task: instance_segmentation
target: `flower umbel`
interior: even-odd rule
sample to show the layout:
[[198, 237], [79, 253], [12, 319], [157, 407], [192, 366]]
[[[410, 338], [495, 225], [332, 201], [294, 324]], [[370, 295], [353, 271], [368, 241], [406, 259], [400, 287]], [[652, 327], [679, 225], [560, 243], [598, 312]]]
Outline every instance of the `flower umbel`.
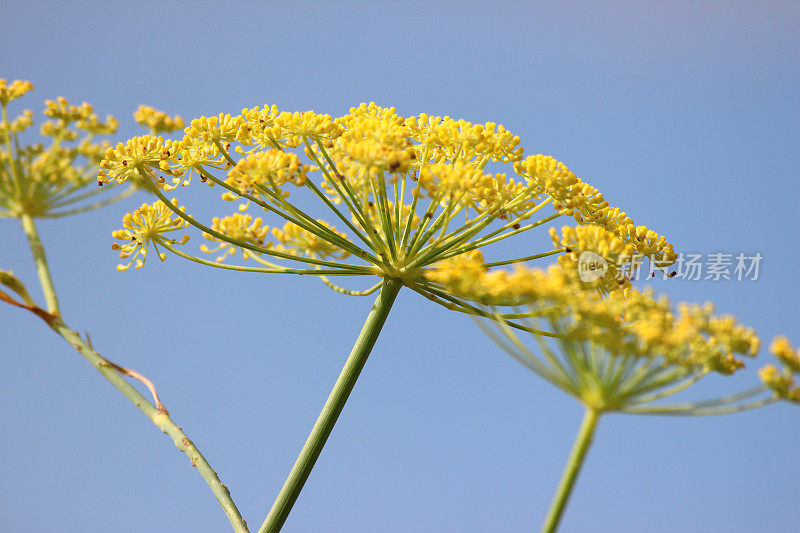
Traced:
[[[400, 117], [394, 108], [382, 108], [373, 103], [360, 105], [338, 119], [311, 111], [288, 113], [271, 106], [244, 109], [240, 115], [221, 114], [192, 120], [182, 139], [170, 141], [152, 135], [136, 138], [107, 151], [98, 176], [99, 183], [132, 180], [149, 188], [174, 215], [218, 245], [200, 247], [205, 252], [223, 252], [212, 262], [179, 250], [157, 230], [141, 223], [134, 229], [128, 217], [122, 235], [141, 235], [123, 251], [125, 259], [138, 252], [149, 241], [196, 263], [224, 269], [264, 273], [316, 274], [328, 287], [343, 294], [363, 296], [380, 290], [366, 321], [322, 411], [260, 532], [279, 532], [322, 449], [367, 358], [400, 289], [404, 286], [451, 310], [497, 319], [501, 325], [553, 336], [564, 332], [533, 329], [524, 322], [529, 313], [492, 314], [480, 306], [487, 298], [497, 297], [513, 304], [539, 287], [520, 270], [510, 274], [485, 273], [492, 265], [519, 264], [572, 251], [558, 241], [554, 250], [484, 264], [480, 249], [545, 224], [566, 215], [602, 234], [581, 239], [614, 254], [632, 249], [662, 260], [671, 248], [659, 235], [621, 229], [633, 223], [621, 210], [610, 207], [597, 190], [579, 180], [563, 164], [539, 155], [522, 162], [520, 139], [495, 123], [477, 125], [447, 117]], [[166, 196], [180, 185], [189, 186], [196, 174], [203, 183], [221, 187], [223, 200], [240, 202], [236, 214], [205, 222], [188, 215]], [[377, 284], [360, 289], [349, 289], [331, 281], [332, 277], [373, 276], [380, 278]], [[258, 266], [226, 264], [238, 248]], [[265, 242], [266, 228], [261, 217], [275, 217], [272, 232], [276, 243]], [[448, 265], [455, 265], [470, 276], [454, 285]], [[507, 290], [500, 287], [502, 280], [519, 281], [522, 285]], [[498, 294], [484, 295], [483, 288], [496, 289]], [[257, 209], [258, 218], [243, 212]], [[509, 178], [511, 170], [522, 178]], [[705, 360], [694, 362], [701, 369]]]
[[[680, 304], [676, 311], [665, 296], [655, 297], [650, 291], [616, 290], [604, 295], [582, 283], [575, 268], [550, 267], [547, 271], [517, 267], [514, 272], [488, 271], [478, 257], [469, 259], [455, 258], [429, 274], [454, 292], [485, 302], [496, 320], [479, 322], [484, 331], [502, 348], [536, 374], [581, 402], [585, 409], [585, 415], [543, 526], [541, 532], [550, 533], [556, 531], [601, 416], [608, 412], [672, 415], [713, 415], [739, 412], [764, 406], [780, 398], [795, 402], [800, 401], [800, 387], [796, 386], [790, 374], [800, 368], [800, 356], [783, 336], [776, 339], [771, 350], [785, 366], [783, 373], [770, 364], [759, 372], [764, 385], [716, 399], [668, 404], [659, 401], [684, 391], [708, 374], [731, 375], [744, 366], [742, 358], [754, 357], [759, 351], [760, 341], [753, 330], [740, 324], [731, 315], [715, 315], [713, 305]], [[558, 334], [554, 340], [534, 335], [535, 347], [531, 348], [511, 330], [517, 326], [499, 319], [503, 314], [496, 308], [501, 305], [518, 306], [516, 317], [525, 319], [531, 330], [544, 327]], [[561, 237], [553, 233], [554, 244], [594, 249], [598, 243], [611, 244], [607, 235], [586, 235], [602, 228], [565, 229]], [[612, 257], [629, 245], [612, 244], [606, 251]], [[559, 261], [563, 264], [573, 260], [566, 255]]]
[[41, 125], [41, 135], [50, 139], [45, 142], [22, 145], [20, 135], [34, 124], [33, 112], [25, 109], [17, 118], [10, 119], [7, 104], [34, 89], [30, 82], [17, 80], [8, 85], [5, 79], [0, 79], [0, 104], [2, 108], [2, 121], [0, 125], [0, 217], [18, 218], [22, 216], [54, 218], [91, 210], [108, 204], [130, 194], [130, 190], [94, 203], [89, 202], [96, 196], [107, 191], [84, 190], [95, 181], [94, 173], [108, 142], [95, 140], [96, 136], [114, 134], [118, 124], [116, 119], [109, 115], [103, 120], [99, 119], [90, 104], [72, 105], [63, 97], [45, 102], [44, 115], [50, 119]]
[[[487, 329], [491, 336], [528, 368], [597, 411], [648, 412], [665, 412], [662, 406], [650, 408], [649, 403], [684, 389], [709, 373], [730, 375], [744, 366], [741, 357], [753, 357], [759, 352], [760, 342], [753, 330], [741, 325], [730, 315], [715, 316], [713, 305], [680, 304], [676, 311], [665, 296], [656, 297], [650, 292], [631, 289], [619, 290], [603, 295], [583, 284], [573, 270], [552, 266], [547, 271], [520, 267], [513, 271], [487, 271], [478, 260], [459, 263], [452, 262], [428, 274], [453, 292], [487, 304], [496, 317], [502, 316], [497, 307], [509, 305], [526, 308], [514, 316], [524, 317], [528, 329], [537, 330], [545, 328], [558, 334], [553, 345], [536, 336], [541, 357], [528, 349], [502, 320], [495, 320], [494, 330]], [[700, 410], [712, 414], [710, 405]]]
[[[216, 264], [223, 268], [240, 267], [223, 265], [237, 248], [248, 251], [242, 258], [255, 257], [264, 267], [247, 269], [260, 272], [314, 271], [321, 276], [371, 275], [402, 280], [403, 285], [446, 307], [470, 314], [482, 313], [469, 300], [468, 291], [454, 294], [427, 273], [439, 263], [520, 234], [568, 214], [580, 225], [551, 251], [488, 264], [520, 263], [561, 253], [574, 254], [568, 243], [578, 235], [599, 245], [598, 253], [641, 253], [668, 265], [672, 248], [663, 238], [645, 228], [627, 229], [633, 221], [617, 209], [610, 207], [597, 190], [581, 181], [560, 162], [541, 155], [522, 160], [521, 140], [497, 124], [474, 125], [465, 121], [425, 115], [403, 119], [394, 109], [363, 103], [340, 118], [312, 112], [290, 113], [268, 106], [244, 109], [240, 115], [221, 114], [192, 120], [183, 138], [173, 141], [151, 135], [132, 139], [106, 152], [98, 178], [101, 183], [143, 180], [168, 208], [172, 205], [164, 195], [180, 184], [187, 186], [195, 173], [206, 183], [223, 187], [223, 200], [241, 200], [238, 212], [255, 209], [283, 220], [273, 232], [279, 244], [270, 247], [238, 231], [224, 231], [215, 225], [224, 219], [238, 226], [245, 220], [218, 216], [209, 225], [174, 208], [174, 214], [219, 243], [213, 251], [225, 251]], [[506, 167], [523, 178], [515, 180], [500, 172], [489, 171], [490, 166]], [[365, 293], [336, 286], [324, 280], [333, 289], [350, 294]], [[299, 270], [288, 266], [285, 261], [305, 263]], [[327, 215], [309, 209], [313, 200]], [[183, 256], [204, 264], [205, 260], [181, 252]], [[555, 208], [550, 214], [539, 213], [550, 205]], [[605, 291], [620, 288], [608, 281]]]

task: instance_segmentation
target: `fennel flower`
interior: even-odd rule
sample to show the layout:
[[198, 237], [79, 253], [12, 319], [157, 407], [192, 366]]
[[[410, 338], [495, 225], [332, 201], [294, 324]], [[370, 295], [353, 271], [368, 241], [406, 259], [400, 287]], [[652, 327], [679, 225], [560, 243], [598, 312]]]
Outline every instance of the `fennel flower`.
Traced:
[[[524, 158], [519, 138], [497, 123], [475, 124], [451, 118], [425, 115], [403, 118], [395, 110], [370, 103], [357, 106], [338, 118], [312, 111], [288, 112], [271, 105], [246, 109], [236, 115], [224, 113], [190, 120], [182, 138], [172, 139], [151, 135], [134, 138], [106, 150], [98, 176], [98, 184], [133, 182], [149, 189], [159, 200], [126, 216], [124, 230], [114, 233], [124, 270], [139, 249], [137, 267], [143, 266], [148, 243], [156, 247], [162, 260], [166, 251], [208, 267], [257, 273], [317, 275], [329, 288], [346, 295], [363, 296], [380, 291], [360, 334], [329, 397], [260, 532], [277, 532], [285, 521], [361, 371], [400, 288], [405, 287], [447, 308], [471, 315], [493, 317], [508, 326], [550, 336], [560, 333], [528, 327], [520, 314], [487, 314], [469, 291], [452, 288], [435, 274], [442, 264], [474, 256], [480, 249], [564, 217], [578, 224], [577, 233], [589, 228], [602, 232], [588, 239], [586, 247], [612, 238], [615, 252], [638, 253], [664, 269], [676, 259], [671, 245], [660, 235], [634, 223], [620, 208], [611, 207], [598, 190], [579, 179], [562, 163], [544, 154]], [[221, 189], [220, 199], [237, 205], [209, 221], [194, 217], [169, 196], [199, 180], [206, 187]], [[198, 231], [207, 242], [199, 250], [217, 257], [204, 258], [181, 247], [188, 240], [169, 238], [168, 233], [178, 228]], [[556, 242], [553, 249], [491, 263], [487, 266], [521, 263], [572, 252], [567, 242]], [[379, 279], [372, 285], [351, 288], [340, 280], [365, 276]], [[624, 287], [608, 274], [597, 289], [607, 291]]]

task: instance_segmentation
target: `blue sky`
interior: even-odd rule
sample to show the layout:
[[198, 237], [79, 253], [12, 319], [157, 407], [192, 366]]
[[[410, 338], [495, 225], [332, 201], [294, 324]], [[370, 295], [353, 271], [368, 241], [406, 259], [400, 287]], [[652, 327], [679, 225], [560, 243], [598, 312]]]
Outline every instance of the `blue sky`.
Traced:
[[[140, 133], [130, 115], [142, 103], [190, 118], [265, 104], [337, 115], [365, 100], [396, 107], [402, 116], [424, 113], [502, 124], [520, 136], [527, 153], [553, 154], [639, 222], [667, 236], [680, 252], [763, 254], [758, 281], [654, 281], [675, 300], [712, 301], [769, 339], [784, 332], [798, 342], [798, 225], [800, 8], [797, 3], [680, 2], [492, 3], [368, 3], [140, 2], [130, 4], [27, 2], [0, 7], [0, 77], [30, 79], [37, 88], [21, 102], [39, 114], [43, 100], [60, 95], [120, 118], [119, 141]], [[68, 325], [89, 332], [99, 352], [152, 378], [172, 414], [210, 459], [251, 524], [261, 523], [344, 360], [372, 301], [334, 294], [315, 279], [235, 274], [208, 270], [175, 257], [134, 272], [118, 273], [109, 235], [143, 196], [94, 213], [40, 224]], [[539, 528], [580, 421], [580, 406], [521, 367], [487, 340], [472, 322], [402, 291], [361, 378], [284, 531], [529, 531]], [[74, 352], [33, 317], [0, 306], [0, 529], [4, 531], [227, 531], [227, 522], [204, 483], [170, 442]], [[775, 405], [753, 412], [706, 420], [611, 415], [603, 419], [561, 531], [792, 531], [798, 520], [798, 418], [791, 406]], [[35, 273], [23, 235], [14, 221], [0, 221], [0, 264], [36, 288]], [[712, 379], [692, 391], [699, 397], [744, 388], [754, 381], [755, 364], [735, 380]], [[544, 231], [508, 246], [549, 248]]]

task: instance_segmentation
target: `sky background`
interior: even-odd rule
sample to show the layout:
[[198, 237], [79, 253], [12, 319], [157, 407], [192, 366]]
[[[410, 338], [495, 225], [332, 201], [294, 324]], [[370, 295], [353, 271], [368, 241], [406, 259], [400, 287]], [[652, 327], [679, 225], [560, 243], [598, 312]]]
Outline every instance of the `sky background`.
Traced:
[[[520, 136], [527, 154], [546, 153], [558, 158], [636, 220], [667, 236], [679, 252], [763, 254], [758, 281], [654, 281], [675, 300], [710, 301], [758, 330], [767, 343], [781, 332], [800, 342], [798, 225], [800, 4], [776, 2], [491, 3], [347, 3], [165, 2], [5, 2], [0, 9], [0, 77], [31, 80], [37, 88], [19, 104], [40, 113], [43, 100], [61, 95], [121, 119], [118, 141], [140, 133], [130, 114], [142, 103], [190, 118], [267, 104], [340, 116], [362, 101], [395, 107], [404, 116], [426, 113], [501, 124]], [[168, 409], [219, 472], [251, 526], [262, 522], [348, 353], [373, 300], [334, 294], [314, 278], [248, 275], [204, 268], [176, 257], [119, 274], [110, 236], [124, 214], [147, 199], [141, 196], [87, 215], [39, 223], [66, 321], [74, 330], [88, 330], [100, 354], [151, 377]], [[580, 405], [533, 375], [493, 345], [470, 320], [403, 291], [284, 532], [533, 531], [541, 525], [580, 421]], [[226, 519], [204, 482], [174, 445], [73, 351], [31, 314], [0, 305], [0, 531], [118, 532], [229, 531]], [[798, 410], [785, 404], [717, 418], [604, 417], [562, 525], [565, 532], [795, 531], [800, 501]], [[24, 237], [15, 221], [0, 220], [0, 268], [11, 269], [38, 295], [36, 275]], [[755, 362], [737, 379], [711, 379], [686, 395], [693, 399], [748, 387], [755, 380]], [[545, 230], [508, 243], [513, 252], [550, 249]]]

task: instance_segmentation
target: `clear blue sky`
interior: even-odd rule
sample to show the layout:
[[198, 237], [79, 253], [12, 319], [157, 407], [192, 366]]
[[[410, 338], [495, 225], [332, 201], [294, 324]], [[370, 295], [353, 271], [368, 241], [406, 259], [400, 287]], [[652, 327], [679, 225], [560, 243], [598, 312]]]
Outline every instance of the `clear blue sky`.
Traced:
[[[502, 124], [520, 136], [527, 153], [553, 154], [640, 222], [670, 237], [679, 252], [763, 254], [758, 281], [657, 281], [676, 300], [713, 301], [767, 338], [782, 332], [799, 342], [798, 222], [800, 4], [787, 2], [539, 3], [371, 3], [141, 2], [6, 2], [0, 9], [0, 77], [30, 79], [37, 89], [22, 102], [39, 113], [42, 100], [60, 95], [121, 118], [119, 141], [140, 133], [129, 114], [142, 103], [190, 118], [272, 103], [285, 110], [307, 110], [339, 115], [363, 100], [396, 107], [401, 115], [428, 113]], [[117, 273], [110, 233], [142, 196], [92, 214], [40, 224], [68, 324], [89, 332], [99, 352], [152, 378], [175, 419], [205, 452], [251, 524], [260, 524], [319, 410], [372, 302], [334, 294], [315, 279], [234, 274], [206, 269], [173, 257], [135, 272]], [[495, 347], [469, 320], [405, 292], [400, 297], [331, 439], [285, 527], [285, 532], [538, 531], [580, 421], [580, 406], [530, 373]], [[0, 305], [0, 530], [10, 532], [228, 531], [227, 521], [202, 480], [173, 445], [84, 361], [31, 315]], [[780, 404], [754, 412], [710, 419], [670, 419], [613, 415], [604, 418], [563, 524], [563, 532], [795, 531], [800, 501], [798, 410]], [[13, 221], [0, 221], [0, 262], [35, 287], [35, 272], [21, 231]], [[750, 385], [754, 366], [734, 381], [712, 380], [693, 394], [713, 394]], [[529, 240], [536, 251], [546, 242], [543, 231]]]

